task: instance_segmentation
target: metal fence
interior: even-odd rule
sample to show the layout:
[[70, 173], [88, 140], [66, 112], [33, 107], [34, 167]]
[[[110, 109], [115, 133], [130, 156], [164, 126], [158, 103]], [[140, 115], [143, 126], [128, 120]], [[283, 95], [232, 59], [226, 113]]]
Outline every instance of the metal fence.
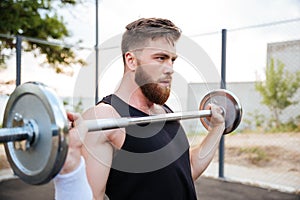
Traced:
[[[245, 27], [229, 30], [227, 32], [226, 74], [227, 88], [235, 93], [241, 101], [244, 113], [242, 121], [237, 131], [233, 134], [225, 136], [225, 151], [224, 178], [230, 180], [236, 180], [249, 183], [257, 184], [264, 187], [269, 187], [287, 191], [300, 191], [300, 150], [296, 147], [300, 145], [300, 136], [299, 132], [286, 132], [268, 133], [269, 127], [268, 121], [271, 119], [271, 112], [269, 108], [261, 103], [262, 97], [255, 88], [255, 82], [265, 80], [265, 69], [270, 59], [279, 60], [285, 64], [285, 70], [293, 73], [300, 70], [300, 22], [298, 18], [294, 20], [287, 20], [266, 24]], [[191, 36], [195, 41], [203, 47], [210, 56], [217, 67], [221, 66], [221, 32], [213, 32], [206, 34], [202, 34]], [[300, 93], [299, 89], [292, 99], [298, 103], [290, 106], [284, 110], [280, 117], [282, 124], [291, 121], [299, 127]], [[189, 96], [197, 99], [197, 102], [209, 89], [219, 88], [219, 82], [190, 83], [188, 87]], [[202, 130], [199, 122], [196, 121], [192, 122], [186, 122], [186, 128], [192, 133], [190, 138], [193, 144], [200, 142], [203, 137], [197, 137], [194, 133]], [[217, 155], [205, 174], [212, 176], [218, 177], [219, 169], [218, 163], [219, 159]], [[194, 100], [189, 98], [189, 109], [195, 109]]]

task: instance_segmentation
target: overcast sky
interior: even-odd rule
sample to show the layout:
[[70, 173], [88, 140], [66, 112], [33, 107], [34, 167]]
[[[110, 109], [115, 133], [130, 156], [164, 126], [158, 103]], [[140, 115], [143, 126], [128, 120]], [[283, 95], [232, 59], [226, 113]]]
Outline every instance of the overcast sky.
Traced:
[[[210, 34], [202, 37], [202, 33], [208, 33], [221, 32], [221, 29], [227, 29], [227, 80], [235, 82], [244, 81], [253, 81], [263, 76], [264, 70], [266, 63], [266, 49], [268, 43], [300, 39], [300, 0], [201, 0], [187, 0], [183, 1], [175, 0], [105, 0], [99, 2], [99, 44], [101, 44], [110, 38], [123, 32], [125, 27], [128, 23], [141, 17], [158, 17], [167, 18], [171, 20], [182, 29], [184, 35], [189, 37], [203, 48], [211, 58], [218, 69], [221, 64], [221, 57], [220, 53], [221, 43], [221, 34]], [[95, 44], [95, 0], [88, 0], [81, 5], [63, 12], [68, 26], [74, 35], [73, 39], [77, 40], [82, 39], [84, 46], [93, 47]], [[264, 24], [298, 18], [298, 21], [289, 23], [238, 31], [230, 31], [237, 28], [246, 27], [254, 25]], [[189, 72], [190, 82], [196, 82], [198, 78], [195, 74]]]
[[[124, 28], [128, 23], [141, 17], [161, 17], [170, 19], [183, 30], [183, 34], [187, 36], [191, 36], [203, 33], [219, 31], [224, 28], [230, 29], [252, 25], [261, 24], [300, 17], [300, 0], [205, 0], [184, 0], [186, 1], [175, 0], [99, 0], [99, 35], [100, 43], [111, 37], [124, 31]], [[75, 38], [82, 38], [87, 46], [93, 46], [95, 42], [95, 0], [87, 0], [82, 4], [77, 6], [76, 8], [68, 9], [64, 15], [69, 28], [73, 33]]]

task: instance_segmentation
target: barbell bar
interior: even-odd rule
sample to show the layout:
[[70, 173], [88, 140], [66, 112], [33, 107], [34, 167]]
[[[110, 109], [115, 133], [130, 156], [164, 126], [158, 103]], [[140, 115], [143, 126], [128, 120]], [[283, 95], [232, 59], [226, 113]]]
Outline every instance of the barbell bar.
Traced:
[[[141, 117], [130, 117], [116, 118], [112, 118], [93, 120], [86, 120], [83, 122], [87, 128], [89, 132], [94, 131], [104, 130], [108, 130], [117, 128], [121, 128], [130, 126], [135, 125], [151, 123], [155, 123], [165, 121], [170, 121], [190, 119], [198, 118], [203, 117], [207, 117], [211, 116], [211, 110], [201, 110], [199, 111], [193, 111], [185, 112], [171, 113]], [[33, 139], [32, 136], [37, 134], [38, 132], [34, 131], [34, 127], [28, 123], [24, 123], [24, 126], [21, 127], [3, 128], [0, 129], [0, 143], [10, 142], [15, 141], [22, 141], [27, 140], [31, 143]], [[34, 125], [37, 126], [39, 125]]]
[[190, 111], [186, 112], [170, 113], [156, 115], [152, 115], [144, 117], [134, 117], [112, 118], [105, 119], [89, 120], [85, 120], [84, 122], [89, 131], [106, 130], [117, 128], [121, 128], [136, 125], [144, 124], [161, 122], [166, 121], [172, 121], [189, 119], [212, 116], [211, 115], [211, 111], [209, 110], [202, 110], [198, 111]]
[[[10, 96], [5, 109], [3, 123], [4, 128], [0, 129], [0, 143], [4, 143], [7, 158], [14, 172], [20, 179], [29, 184], [37, 185], [47, 183], [58, 174], [62, 167], [66, 158], [68, 147], [68, 135], [69, 123], [66, 116], [66, 112], [63, 107], [62, 103], [52, 89], [41, 83], [37, 82], [27, 82], [17, 87]], [[205, 95], [200, 104], [198, 111], [190, 111], [174, 113], [169, 113], [157, 115], [152, 115], [144, 117], [131, 117], [85, 120], [84, 122], [89, 132], [94, 131], [126, 127], [135, 125], [171, 121], [200, 118], [201, 122], [207, 130], [210, 125], [211, 110], [206, 110], [209, 103], [214, 103], [218, 105], [222, 108], [225, 119], [225, 129], [223, 134], [227, 134], [235, 130], [238, 126], [242, 117], [242, 107], [237, 97], [229, 91], [220, 89], [214, 90]]]

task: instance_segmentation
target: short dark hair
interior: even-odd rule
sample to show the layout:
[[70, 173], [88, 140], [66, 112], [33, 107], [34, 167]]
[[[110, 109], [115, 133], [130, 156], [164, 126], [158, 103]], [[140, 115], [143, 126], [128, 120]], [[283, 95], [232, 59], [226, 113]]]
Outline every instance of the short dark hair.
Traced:
[[150, 39], [153, 40], [157, 38], [161, 38], [163, 37], [173, 45], [180, 38], [181, 34], [181, 30], [173, 23], [169, 19], [155, 18], [141, 18], [131, 23], [126, 26], [126, 30], [123, 35], [122, 39], [121, 50], [122, 48], [123, 59], [126, 52], [136, 49], [140, 48], [143, 46], [145, 46]]

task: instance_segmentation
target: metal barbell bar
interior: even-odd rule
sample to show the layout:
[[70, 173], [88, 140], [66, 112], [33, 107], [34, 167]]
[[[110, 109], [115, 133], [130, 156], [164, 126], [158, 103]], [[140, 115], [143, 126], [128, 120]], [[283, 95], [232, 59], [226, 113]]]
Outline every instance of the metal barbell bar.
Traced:
[[0, 143], [2, 143], [14, 141], [18, 141], [27, 140], [29, 137], [29, 132], [31, 132], [24, 127], [15, 127], [13, 128], [1, 128], [0, 131]]
[[[89, 132], [94, 131], [104, 130], [108, 130], [118, 128], [122, 128], [134, 125], [162, 122], [163, 121], [172, 121], [190, 119], [205, 117], [211, 116], [211, 110], [201, 110], [199, 111], [191, 111], [185, 112], [171, 113], [141, 117], [134, 117], [112, 118], [103, 119], [89, 120], [84, 120], [84, 123], [87, 128]], [[33, 131], [33, 127], [30, 127], [28, 123], [21, 127], [3, 128], [0, 129], [0, 143], [28, 140], [33, 136], [31, 135], [37, 134]]]
[[[47, 183], [58, 174], [64, 163], [67, 154], [68, 144], [67, 140], [68, 134], [68, 122], [65, 111], [61, 102], [54, 92], [44, 84], [35, 82], [29, 82], [17, 87], [8, 100], [4, 115], [3, 124], [4, 128], [0, 129], [0, 143], [4, 143], [6, 154], [9, 162], [15, 174], [21, 178], [24, 182], [35, 185]], [[192, 111], [154, 115], [143, 117], [129, 117], [91, 120], [85, 120], [84, 122], [89, 131], [103, 130], [126, 127], [134, 125], [199, 118], [206, 129], [210, 124], [209, 118], [211, 115], [211, 110], [205, 110], [210, 102], [214, 103], [223, 108], [223, 113], [225, 117], [225, 127], [224, 134], [229, 133], [236, 129], [241, 120], [242, 114], [242, 107], [236, 96], [226, 90], [215, 90], [208, 93], [202, 100], [198, 111]]]
[[171, 121], [182, 120], [198, 118], [203, 117], [207, 117], [211, 116], [211, 111], [209, 110], [202, 110], [198, 111], [192, 111], [173, 113], [168, 113], [164, 114], [154, 115], [143, 117], [134, 117], [112, 118], [105, 119], [89, 120], [85, 120], [84, 122], [89, 131], [106, 130], [117, 128], [121, 128], [130, 126], [135, 125], [151, 123], [154, 123], [166, 121]]

